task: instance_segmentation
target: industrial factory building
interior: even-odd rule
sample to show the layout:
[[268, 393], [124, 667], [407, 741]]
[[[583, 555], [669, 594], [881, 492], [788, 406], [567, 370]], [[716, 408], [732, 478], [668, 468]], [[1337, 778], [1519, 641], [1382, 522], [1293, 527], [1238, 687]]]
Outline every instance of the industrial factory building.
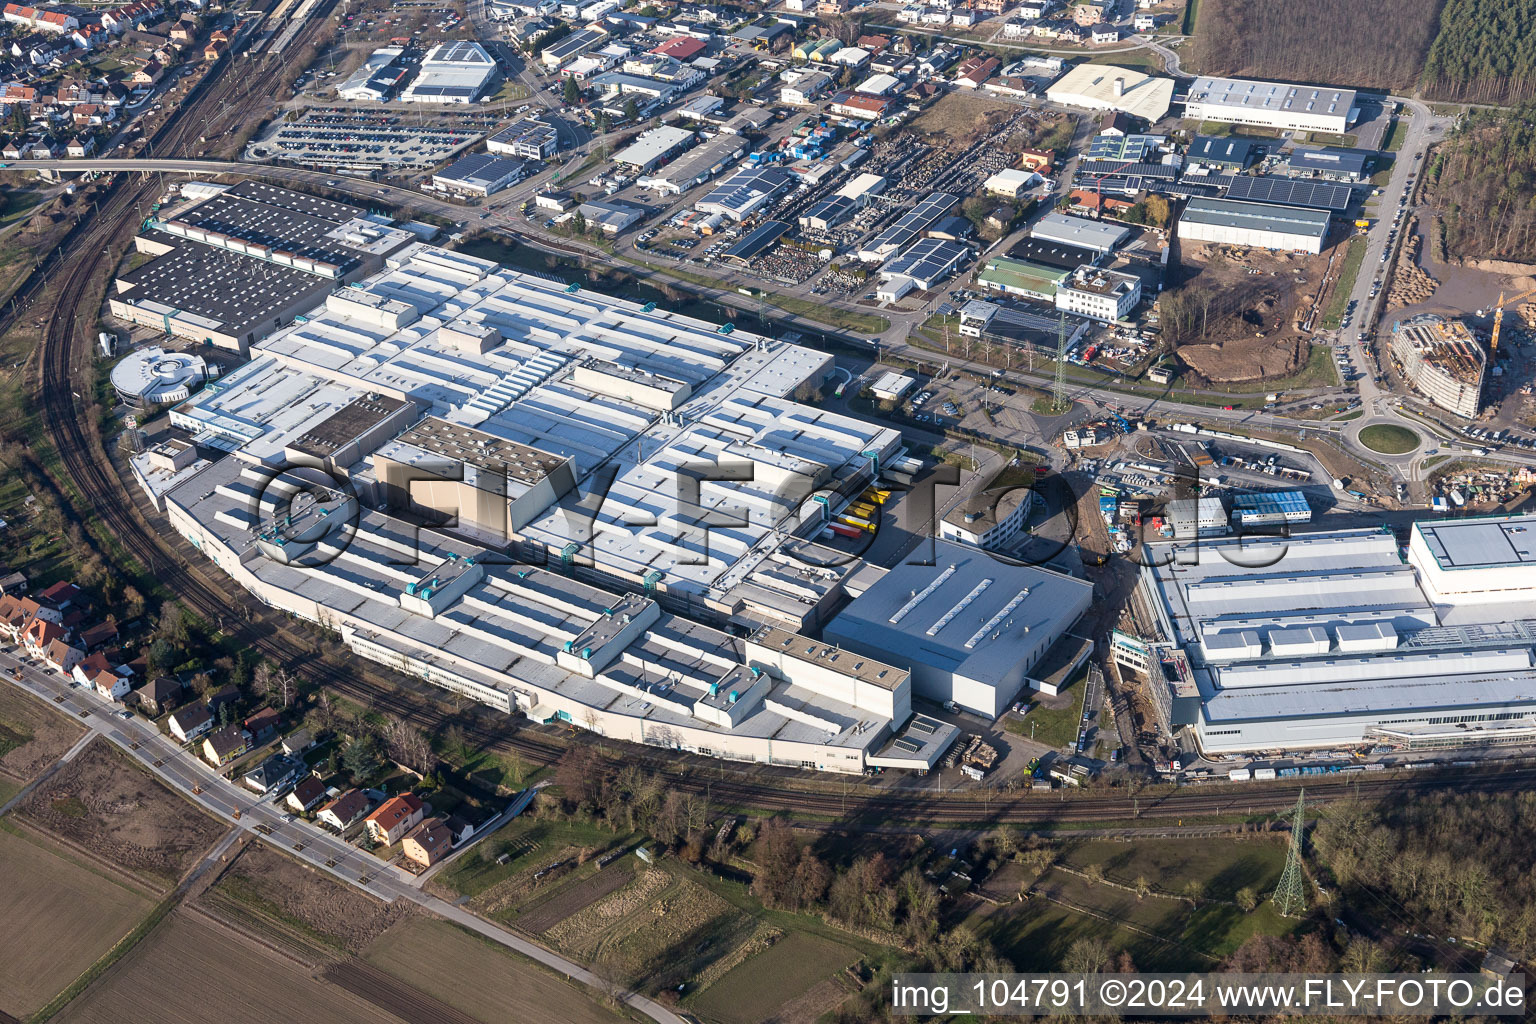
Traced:
[[1344, 134], [1356, 117], [1356, 94], [1354, 90], [1327, 86], [1309, 86], [1241, 79], [1200, 76], [1189, 86], [1184, 117], [1195, 120], [1260, 126], [1279, 129]]
[[1141, 637], [1117, 636], [1112, 648], [1121, 666], [1149, 675], [1158, 713], [1172, 729], [1191, 728], [1207, 754], [1383, 744], [1405, 747], [1473, 747], [1536, 741], [1536, 515], [1415, 523], [1404, 555], [1391, 531], [1349, 530], [1273, 539], [1233, 538], [1153, 547], [1135, 594], [1137, 620], [1154, 624]]
[[919, 565], [912, 559], [889, 570], [827, 625], [824, 636], [849, 649], [911, 666], [914, 694], [936, 701], [953, 701], [964, 709], [990, 719], [999, 716], [1025, 688], [1052, 692], [1091, 651], [1091, 643], [1069, 634], [1072, 627], [1091, 604], [1093, 585], [1048, 569], [1002, 562], [976, 547], [935, 540], [933, 564]]
[[1328, 211], [1208, 198], [1191, 199], [1178, 219], [1177, 236], [1184, 240], [1312, 253], [1321, 253], [1331, 217]]

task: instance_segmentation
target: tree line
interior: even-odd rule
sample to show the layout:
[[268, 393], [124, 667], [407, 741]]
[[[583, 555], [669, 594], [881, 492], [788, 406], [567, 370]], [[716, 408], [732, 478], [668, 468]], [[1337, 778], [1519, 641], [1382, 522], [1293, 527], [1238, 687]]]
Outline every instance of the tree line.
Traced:
[[1415, 86], [1439, 24], [1440, 0], [1378, 0], [1372, 4], [1344, 0], [1203, 0], [1199, 8], [1197, 32], [1193, 47], [1193, 68], [1205, 74], [1244, 76], [1398, 90]]
[[1440, 30], [1427, 56], [1423, 76], [1423, 90], [1431, 98], [1476, 103], [1509, 104], [1536, 100], [1536, 45], [1536, 0], [1447, 0], [1440, 19]]
[[1511, 111], [1473, 109], [1464, 114], [1431, 163], [1429, 199], [1442, 225], [1447, 252], [1463, 258], [1495, 258], [1521, 261], [1536, 259], [1536, 119], [1536, 102], [1529, 102]]

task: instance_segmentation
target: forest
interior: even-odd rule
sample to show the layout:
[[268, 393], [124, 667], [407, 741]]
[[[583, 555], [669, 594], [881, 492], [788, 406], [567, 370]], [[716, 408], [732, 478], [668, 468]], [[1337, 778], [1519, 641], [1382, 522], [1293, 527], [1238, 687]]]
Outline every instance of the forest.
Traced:
[[[1290, 81], [1410, 91], [1416, 85], [1439, 24], [1440, 0], [1381, 0], [1375, 3], [1353, 3], [1346, 0], [1203, 0], [1199, 8], [1192, 68], [1204, 74], [1268, 78]], [[1469, 0], [1449, 0], [1453, 5]]]
[[1467, 113], [1430, 162], [1428, 197], [1443, 227], [1447, 253], [1457, 257], [1536, 261], [1536, 119], [1536, 102], [1510, 111], [1471, 110]]
[[1447, 0], [1440, 21], [1440, 32], [1430, 49], [1423, 74], [1423, 90], [1429, 98], [1463, 102], [1509, 104], [1536, 99], [1536, 47], [1531, 44], [1536, 35], [1536, 0]]

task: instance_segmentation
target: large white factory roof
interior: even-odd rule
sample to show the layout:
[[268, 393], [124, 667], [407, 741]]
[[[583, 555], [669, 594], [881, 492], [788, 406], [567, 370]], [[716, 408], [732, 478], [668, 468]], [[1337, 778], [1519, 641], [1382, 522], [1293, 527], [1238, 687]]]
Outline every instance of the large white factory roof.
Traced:
[[[1154, 546], [1141, 583], [1159, 623], [1153, 632], [1186, 653], [1202, 702], [1202, 736], [1215, 749], [1310, 747], [1360, 738], [1362, 729], [1399, 723], [1495, 721], [1536, 714], [1536, 622], [1529, 596], [1536, 577], [1535, 516], [1416, 524], [1406, 561], [1391, 532], [1362, 530]], [[1496, 577], [1448, 572], [1458, 568], [1495, 571]], [[1436, 581], [1448, 575], [1459, 585], [1436, 591]]]
[[1355, 104], [1356, 94], [1355, 90], [1324, 86], [1310, 86], [1242, 79], [1200, 76], [1189, 87], [1188, 102], [1256, 112], [1280, 112], [1347, 116]]
[[[614, 474], [590, 538], [573, 538], [570, 518], [555, 505], [523, 531], [557, 551], [577, 539], [602, 570], [633, 579], [660, 572], [669, 591], [719, 595], [743, 585], [761, 602], [797, 617], [823, 596], [841, 571], [812, 571], [777, 552], [811, 492], [869, 472], [872, 458], [887, 459], [901, 446], [897, 429], [794, 401], [797, 389], [830, 373], [830, 355], [737, 331], [726, 334], [700, 321], [505, 269], [488, 261], [422, 244], [395, 253], [382, 273], [329, 295], [325, 306], [259, 346], [254, 362], [222, 380], [217, 389], [175, 410], [173, 420], [210, 444], [243, 449], [251, 459], [273, 459], [289, 440], [364, 393], [408, 400], [449, 422], [569, 460], [579, 485], [599, 466]], [[747, 479], [700, 480], [698, 496], [681, 492], [679, 478], [719, 462], [747, 468]]]
[[1436, 563], [1442, 570], [1479, 569], [1536, 564], [1536, 523], [1529, 517], [1454, 520], [1415, 524], [1414, 529], [1423, 539]]
[[1085, 63], [1074, 67], [1046, 89], [1046, 95], [1052, 102], [1091, 109], [1120, 111], [1150, 122], [1156, 122], [1162, 119], [1170, 107], [1174, 91], [1173, 78], [1147, 75], [1132, 69], [1109, 65]]

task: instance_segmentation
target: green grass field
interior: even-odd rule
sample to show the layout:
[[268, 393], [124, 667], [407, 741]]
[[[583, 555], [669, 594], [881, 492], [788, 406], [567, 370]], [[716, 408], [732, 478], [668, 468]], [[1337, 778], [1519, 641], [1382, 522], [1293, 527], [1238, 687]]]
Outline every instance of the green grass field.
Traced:
[[1400, 455], [1414, 451], [1420, 444], [1419, 435], [1408, 428], [1392, 424], [1375, 424], [1361, 429], [1359, 436], [1360, 442], [1372, 451], [1388, 455]]
[[1072, 699], [1066, 707], [1051, 707], [1037, 703], [1031, 707], [1023, 717], [1010, 714], [1005, 718], [1005, 730], [1053, 747], [1065, 747], [1075, 744], [1082, 715], [1082, 706], [1086, 691], [1083, 674], [1078, 674], [1069, 685], [1065, 693]]
[[[538, 821], [527, 815], [513, 820], [454, 862], [449, 869], [436, 876], [435, 882], [460, 895], [473, 897], [524, 871], [533, 869], [557, 851], [568, 846], [605, 849], [630, 838], [594, 825], [559, 821]], [[509, 856], [506, 864], [497, 864], [497, 858], [504, 853]]]

